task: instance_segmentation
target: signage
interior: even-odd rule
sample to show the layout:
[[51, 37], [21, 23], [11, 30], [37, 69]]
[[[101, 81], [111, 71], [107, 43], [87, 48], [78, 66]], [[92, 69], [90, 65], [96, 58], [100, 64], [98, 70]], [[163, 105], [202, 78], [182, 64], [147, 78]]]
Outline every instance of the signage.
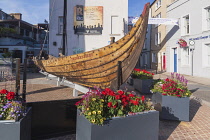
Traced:
[[190, 40], [197, 40], [210, 38], [210, 35], [205, 35], [207, 36], [203, 36], [192, 38], [188, 39]]
[[178, 43], [180, 46], [181, 47], [187, 47], [187, 42], [183, 39], [179, 39]]
[[74, 28], [75, 34], [102, 34], [103, 26], [103, 6], [86, 6], [78, 5], [74, 7]]
[[158, 24], [171, 25], [178, 25], [178, 19], [174, 19], [164, 18], [149, 18], [148, 20], [148, 24]]

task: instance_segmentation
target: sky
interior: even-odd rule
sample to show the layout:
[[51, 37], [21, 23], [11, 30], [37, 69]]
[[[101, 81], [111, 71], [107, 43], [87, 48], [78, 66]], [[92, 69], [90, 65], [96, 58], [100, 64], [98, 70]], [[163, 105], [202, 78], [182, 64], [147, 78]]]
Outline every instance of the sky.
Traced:
[[[43, 23], [44, 23], [45, 18], [48, 22], [49, 20], [49, 0], [0, 0], [0, 7], [4, 12], [9, 13], [22, 13], [22, 20], [32, 24]], [[141, 14], [144, 4], [146, 4], [148, 2], [152, 3], [155, 0], [128, 0], [128, 10], [129, 8], [128, 15], [131, 16], [138, 16]]]

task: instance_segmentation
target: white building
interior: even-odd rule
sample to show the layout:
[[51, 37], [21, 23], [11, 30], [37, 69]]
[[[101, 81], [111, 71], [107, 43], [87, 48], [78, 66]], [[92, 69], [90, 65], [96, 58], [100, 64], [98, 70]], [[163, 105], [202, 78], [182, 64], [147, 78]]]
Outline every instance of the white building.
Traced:
[[[177, 72], [183, 74], [210, 78], [210, 1], [208, 0], [196, 1], [198, 0], [177, 0], [167, 7], [167, 18], [179, 18], [179, 26], [175, 26], [169, 25], [167, 27], [167, 52], [166, 50], [168, 72]], [[188, 47], [182, 47], [177, 43], [181, 39], [186, 41]]]
[[[115, 41], [123, 37], [127, 32], [128, 10], [128, 0], [84, 0], [70, 0], [72, 1], [67, 0], [67, 26], [66, 24], [67, 32], [67, 44], [65, 50], [65, 55], [70, 55], [92, 50], [103, 47], [110, 44], [110, 37], [115, 37]], [[62, 52], [62, 43], [63, 19], [63, 15], [64, 1], [58, 0], [50, 0], [50, 26], [49, 31], [50, 29], [49, 38], [49, 54], [54, 56], [58, 56], [58, 52]]]

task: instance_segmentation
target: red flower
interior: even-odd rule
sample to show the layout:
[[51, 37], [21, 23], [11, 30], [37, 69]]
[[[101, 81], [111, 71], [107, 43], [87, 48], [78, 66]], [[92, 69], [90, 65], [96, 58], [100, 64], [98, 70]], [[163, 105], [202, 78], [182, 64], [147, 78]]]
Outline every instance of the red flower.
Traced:
[[124, 93], [124, 91], [120, 90], [117, 92], [121, 95], [125, 94]]
[[112, 107], [112, 102], [108, 102], [107, 106], [110, 107]]
[[115, 98], [117, 100], [121, 99], [120, 98], [120, 95], [116, 95]]
[[181, 95], [176, 95], [177, 97], [181, 97]]
[[6, 96], [7, 99], [10, 100], [14, 99], [15, 95], [15, 93], [13, 92], [8, 92], [8, 94]]
[[129, 97], [134, 97], [134, 95], [133, 94], [129, 94]]
[[1, 91], [0, 89], [0, 94], [7, 94], [9, 92], [7, 90], [3, 89]]
[[144, 103], [145, 99], [145, 96], [142, 96], [142, 100]]
[[107, 95], [107, 92], [106, 91], [102, 91], [103, 96], [104, 95]]
[[135, 105], [138, 105], [138, 101], [134, 100], [131, 100], [129, 101]]
[[116, 108], [118, 106], [115, 105], [111, 108]]

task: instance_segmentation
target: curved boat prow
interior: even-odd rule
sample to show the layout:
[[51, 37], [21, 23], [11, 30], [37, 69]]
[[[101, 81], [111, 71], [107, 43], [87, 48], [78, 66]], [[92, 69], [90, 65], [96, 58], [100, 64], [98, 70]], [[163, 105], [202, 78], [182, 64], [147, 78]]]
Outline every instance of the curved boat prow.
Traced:
[[[148, 3], [144, 5], [144, 9], [140, 17], [130, 32], [118, 41], [114, 43], [99, 49], [69, 56], [65, 56], [57, 58], [50, 58], [50, 56], [48, 60], [41, 60], [35, 59], [34, 61], [37, 66], [42, 70], [59, 77], [64, 77], [68, 80], [74, 83], [82, 85], [88, 87], [93, 87], [97, 86], [103, 89], [108, 88], [116, 89], [120, 86], [118, 85], [123, 83], [127, 80], [135, 66], [138, 61], [145, 39], [148, 21], [149, 10], [150, 4]], [[120, 60], [121, 64], [120, 71], [121, 76], [120, 81], [118, 77], [119, 73], [119, 69], [118, 64]]]

